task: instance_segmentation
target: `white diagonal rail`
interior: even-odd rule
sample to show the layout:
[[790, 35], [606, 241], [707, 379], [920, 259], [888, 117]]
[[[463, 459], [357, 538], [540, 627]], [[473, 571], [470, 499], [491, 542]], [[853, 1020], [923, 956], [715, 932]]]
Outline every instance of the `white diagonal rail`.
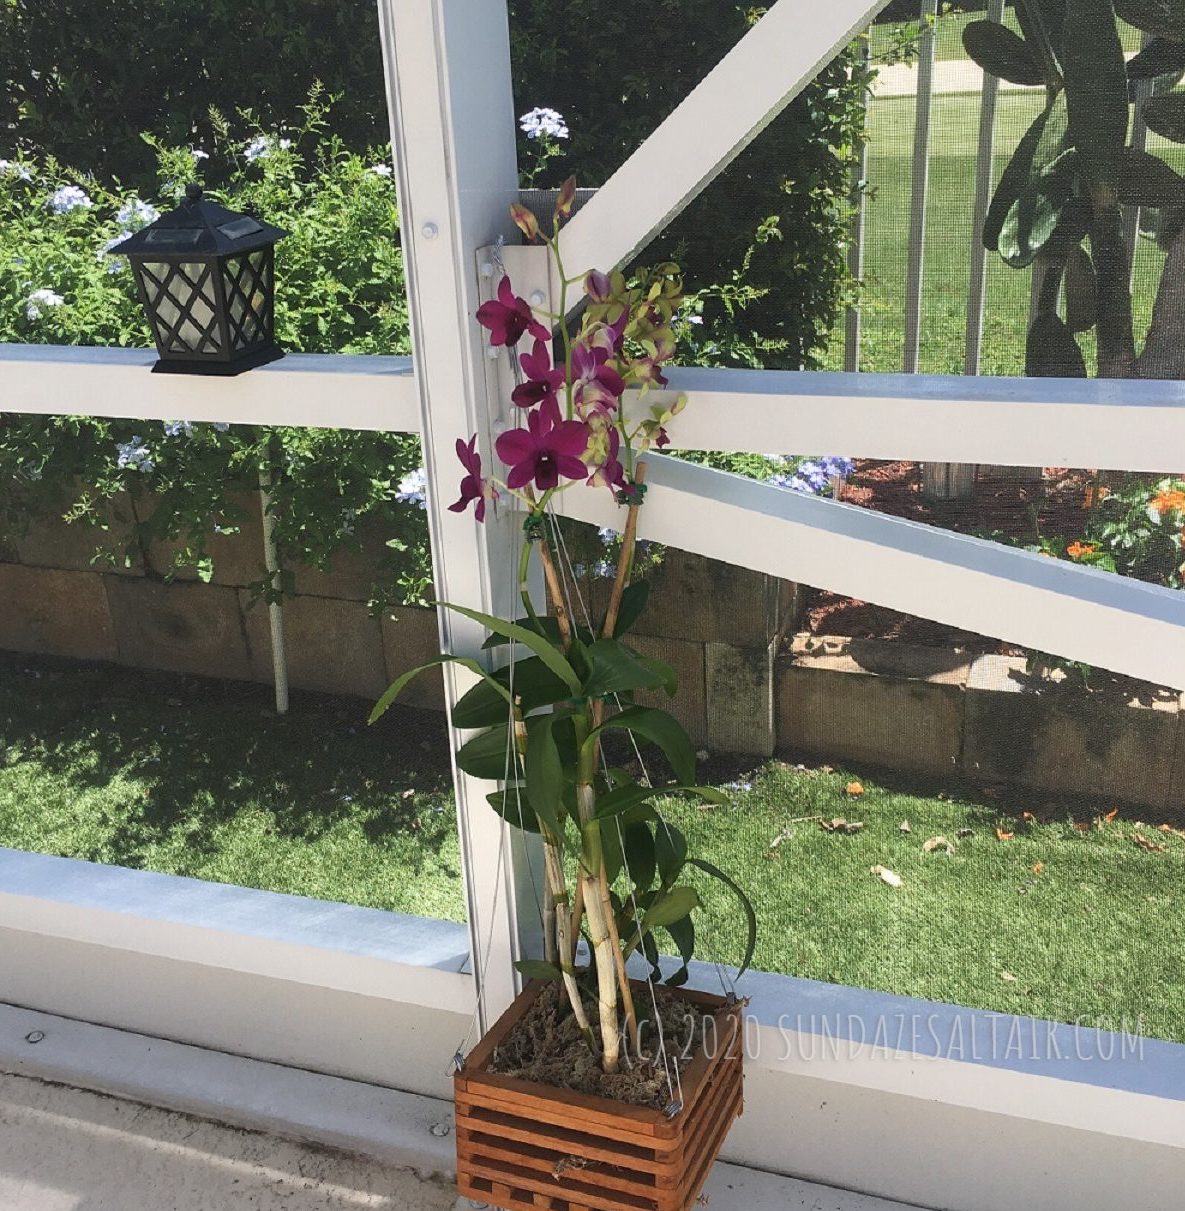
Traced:
[[789, 103], [889, 0], [831, 0], [826, 4], [797, 0], [778, 0], [723, 59], [605, 183], [565, 228], [560, 244], [564, 265], [569, 274], [624, 264], [686, 207]]
[[[824, 587], [853, 597], [1179, 689], [1185, 689], [1185, 593], [844, 504], [786, 491], [691, 463], [657, 455], [649, 458], [647, 497], [638, 536], [798, 582]], [[599, 526], [612, 525], [620, 512], [608, 493], [564, 492], [557, 507], [570, 517]]]

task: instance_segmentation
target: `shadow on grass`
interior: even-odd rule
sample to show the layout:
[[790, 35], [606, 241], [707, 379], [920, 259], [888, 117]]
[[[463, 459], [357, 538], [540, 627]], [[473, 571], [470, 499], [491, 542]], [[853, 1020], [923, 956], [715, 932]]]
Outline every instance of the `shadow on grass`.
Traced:
[[[129, 795], [109, 810], [102, 841], [70, 856], [134, 867], [143, 866], [145, 850], [183, 835], [186, 852], [195, 862], [220, 850], [219, 828], [246, 812], [264, 812], [277, 838], [314, 842], [343, 821], [354, 821], [371, 843], [415, 833], [418, 853], [438, 856], [452, 829], [450, 765], [443, 715], [395, 707], [372, 728], [366, 724], [370, 704], [362, 699], [294, 692], [289, 715], [276, 716], [271, 687], [0, 653], [0, 768], [28, 761], [72, 792], [127, 787]], [[425, 803], [432, 804], [434, 821], [425, 825]]]

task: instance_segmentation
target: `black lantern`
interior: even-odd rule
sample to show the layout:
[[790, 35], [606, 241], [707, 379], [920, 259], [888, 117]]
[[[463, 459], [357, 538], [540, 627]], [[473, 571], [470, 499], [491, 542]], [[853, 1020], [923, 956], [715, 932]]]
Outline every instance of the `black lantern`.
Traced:
[[232, 375], [283, 356], [274, 343], [274, 244], [288, 233], [249, 216], [235, 213], [204, 199], [199, 185], [189, 184], [184, 203], [110, 250], [111, 254], [127, 256], [132, 264], [140, 297], [151, 324], [159, 356], [154, 372]]

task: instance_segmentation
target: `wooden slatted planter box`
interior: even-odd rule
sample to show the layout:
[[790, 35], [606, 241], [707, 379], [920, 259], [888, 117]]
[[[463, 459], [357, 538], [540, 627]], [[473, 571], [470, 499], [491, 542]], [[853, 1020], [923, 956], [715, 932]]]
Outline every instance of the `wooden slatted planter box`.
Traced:
[[694, 1206], [734, 1119], [742, 1113], [742, 1046], [741, 1005], [704, 992], [670, 990], [689, 1004], [715, 1013], [717, 1038], [694, 1057], [682, 1076], [684, 1108], [669, 1118], [661, 1110], [627, 1104], [487, 1071], [496, 1048], [505, 1040], [545, 985], [532, 983], [474, 1049], [455, 1081], [458, 1187], [468, 1198], [512, 1211], [685, 1211]]

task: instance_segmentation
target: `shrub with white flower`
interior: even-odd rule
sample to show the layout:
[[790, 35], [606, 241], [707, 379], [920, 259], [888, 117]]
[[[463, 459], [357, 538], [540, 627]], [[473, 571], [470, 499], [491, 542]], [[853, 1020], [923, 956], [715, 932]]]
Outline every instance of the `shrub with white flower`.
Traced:
[[561, 139], [569, 139], [569, 129], [562, 115], [554, 109], [546, 107], [537, 107], [521, 115], [519, 122], [520, 127], [529, 139], [540, 139], [544, 138]]
[[391, 177], [393, 173], [392, 165], [385, 163], [378, 163], [370, 167], [368, 171], [380, 177]]
[[26, 182], [32, 180], [32, 175], [30, 171], [24, 164], [0, 158], [0, 177], [11, 176]]
[[26, 306], [26, 316], [31, 321], [35, 321], [41, 318], [46, 310], [60, 306], [65, 302], [64, 297], [51, 289], [41, 288], [32, 292], [28, 298]]
[[403, 476], [398, 485], [395, 498], [402, 503], [416, 505], [421, 509], [426, 509], [426, 491], [427, 485], [425, 468], [421, 466]]
[[278, 138], [268, 135], [259, 135], [243, 147], [243, 154], [246, 160], [253, 163], [258, 160], [266, 158], [271, 155], [277, 150], [285, 150], [291, 147], [291, 140], [287, 138]]
[[90, 208], [93, 204], [91, 199], [84, 189], [76, 185], [70, 184], [60, 186], [51, 195], [47, 204], [50, 210], [57, 214], [64, 214], [80, 208]]

